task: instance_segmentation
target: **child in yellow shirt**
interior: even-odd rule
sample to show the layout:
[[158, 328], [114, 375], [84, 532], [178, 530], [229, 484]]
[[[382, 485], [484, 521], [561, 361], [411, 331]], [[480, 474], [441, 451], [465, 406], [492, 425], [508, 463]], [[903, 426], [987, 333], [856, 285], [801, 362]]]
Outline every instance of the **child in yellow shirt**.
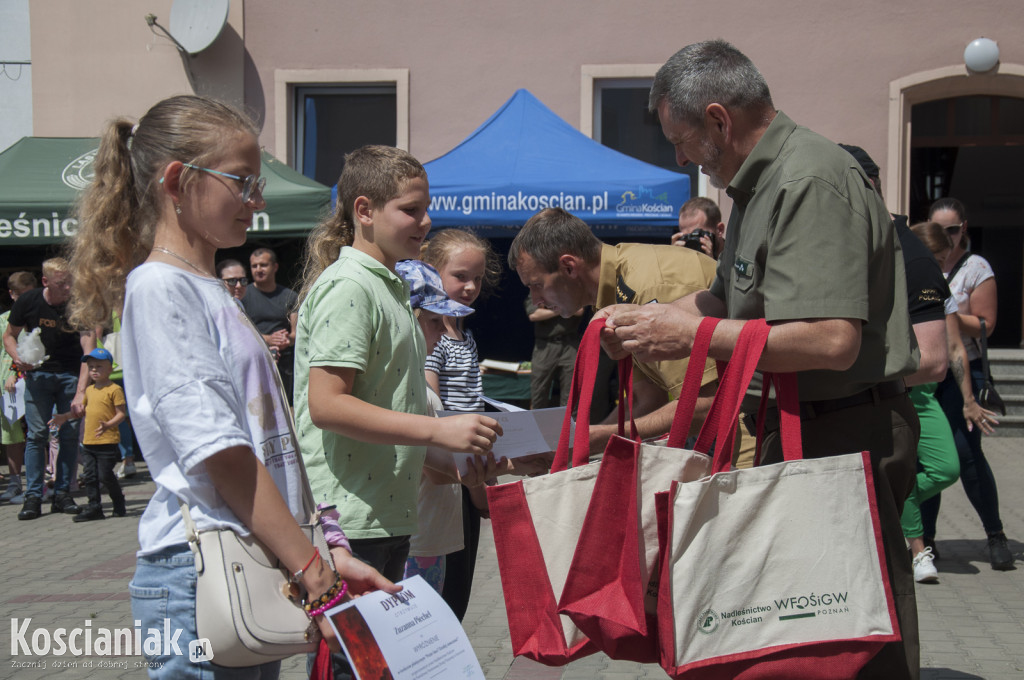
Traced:
[[[101, 484], [105, 485], [111, 499], [113, 514], [120, 517], [126, 516], [125, 499], [114, 469], [120, 457], [119, 448], [120, 437], [118, 427], [127, 417], [126, 402], [122, 388], [110, 380], [113, 364], [112, 356], [106, 349], [96, 348], [82, 358], [83, 363], [87, 363], [91, 384], [87, 387], [85, 397], [85, 410], [80, 457], [83, 464], [82, 481], [87, 493], [88, 505], [72, 519], [77, 522], [105, 519], [100, 494]], [[58, 427], [70, 418], [70, 413], [54, 416], [52, 424]]]

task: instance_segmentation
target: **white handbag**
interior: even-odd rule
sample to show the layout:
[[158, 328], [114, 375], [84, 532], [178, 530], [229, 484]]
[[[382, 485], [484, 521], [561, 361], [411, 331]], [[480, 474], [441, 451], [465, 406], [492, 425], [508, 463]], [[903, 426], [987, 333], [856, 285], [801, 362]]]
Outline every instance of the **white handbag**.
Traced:
[[[318, 644], [317, 627], [298, 603], [288, 597], [289, 572], [271, 552], [252, 535], [243, 537], [228, 529], [197, 531], [186, 504], [181, 504], [188, 541], [194, 555], [197, 578], [196, 601], [197, 637], [209, 640], [214, 664], [229, 667], [244, 667], [258, 665], [297, 654], [315, 652]], [[325, 560], [330, 561], [329, 549], [317, 516], [313, 515], [315, 523], [300, 525]]]

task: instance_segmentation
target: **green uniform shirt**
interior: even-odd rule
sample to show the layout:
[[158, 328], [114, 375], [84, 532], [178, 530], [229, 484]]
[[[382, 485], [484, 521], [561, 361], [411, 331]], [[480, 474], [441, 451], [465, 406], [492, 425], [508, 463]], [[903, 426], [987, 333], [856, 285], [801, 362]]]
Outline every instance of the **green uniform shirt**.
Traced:
[[711, 293], [725, 302], [729, 319], [767, 318], [768, 322], [826, 318], [846, 318], [863, 320], [860, 354], [851, 368], [843, 372], [820, 370], [799, 372], [799, 394], [802, 401], [838, 398], [860, 392], [877, 383], [914, 372], [919, 360], [908, 316], [904, 264], [891, 217], [877, 192], [853, 158], [836, 144], [796, 124], [780, 111], [732, 180], [726, 192], [735, 201], [727, 229], [725, 245]]
[[[697, 291], [708, 289], [715, 277], [715, 260], [701, 253], [677, 246], [626, 243], [614, 246], [603, 244], [602, 249], [598, 291], [596, 305], [598, 309], [614, 304], [628, 304], [669, 303]], [[648, 363], [634, 362], [634, 366], [653, 382], [668, 393], [671, 399], [678, 399], [688, 362], [684, 359]], [[714, 361], [709, 360], [706, 365], [702, 385], [717, 379]]]
[[315, 500], [338, 506], [341, 527], [352, 540], [416, 534], [418, 485], [425, 455], [425, 447], [365, 443], [317, 428], [311, 421], [308, 405], [309, 369], [323, 366], [356, 368], [352, 395], [363, 401], [393, 411], [425, 415], [427, 411], [427, 390], [424, 373], [425, 343], [411, 308], [409, 287], [402, 279], [367, 254], [345, 246], [336, 261], [321, 274], [299, 309], [296, 334], [295, 411], [299, 442]]

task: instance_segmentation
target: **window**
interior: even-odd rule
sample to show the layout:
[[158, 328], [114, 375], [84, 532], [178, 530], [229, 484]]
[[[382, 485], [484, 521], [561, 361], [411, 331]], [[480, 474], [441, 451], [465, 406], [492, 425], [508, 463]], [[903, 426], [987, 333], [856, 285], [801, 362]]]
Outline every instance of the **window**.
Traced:
[[676, 164], [674, 150], [664, 137], [656, 114], [647, 112], [648, 100], [652, 78], [613, 78], [594, 81], [593, 124], [593, 138], [606, 146], [643, 161], [689, 176], [691, 190], [696, 196], [701, 177], [697, 165], [691, 164], [681, 168]]
[[409, 149], [409, 73], [406, 69], [279, 69], [275, 71], [274, 120], [274, 154], [308, 177], [329, 186], [337, 184], [342, 167], [344, 154], [366, 144], [383, 144]]
[[295, 88], [295, 167], [304, 175], [329, 186], [336, 184], [342, 168], [344, 154], [367, 144], [397, 145], [397, 119], [395, 86], [391, 84], [360, 84], [333, 86], [300, 86]]

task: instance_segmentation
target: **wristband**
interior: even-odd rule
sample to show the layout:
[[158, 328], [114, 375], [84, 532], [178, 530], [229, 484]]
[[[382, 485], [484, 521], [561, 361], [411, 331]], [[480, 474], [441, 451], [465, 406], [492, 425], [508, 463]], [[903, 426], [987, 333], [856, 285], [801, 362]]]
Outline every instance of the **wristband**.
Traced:
[[293, 573], [290, 579], [292, 583], [298, 583], [304, 574], [310, 567], [320, 556], [318, 549], [314, 548], [314, 553], [313, 555], [304, 567]]

